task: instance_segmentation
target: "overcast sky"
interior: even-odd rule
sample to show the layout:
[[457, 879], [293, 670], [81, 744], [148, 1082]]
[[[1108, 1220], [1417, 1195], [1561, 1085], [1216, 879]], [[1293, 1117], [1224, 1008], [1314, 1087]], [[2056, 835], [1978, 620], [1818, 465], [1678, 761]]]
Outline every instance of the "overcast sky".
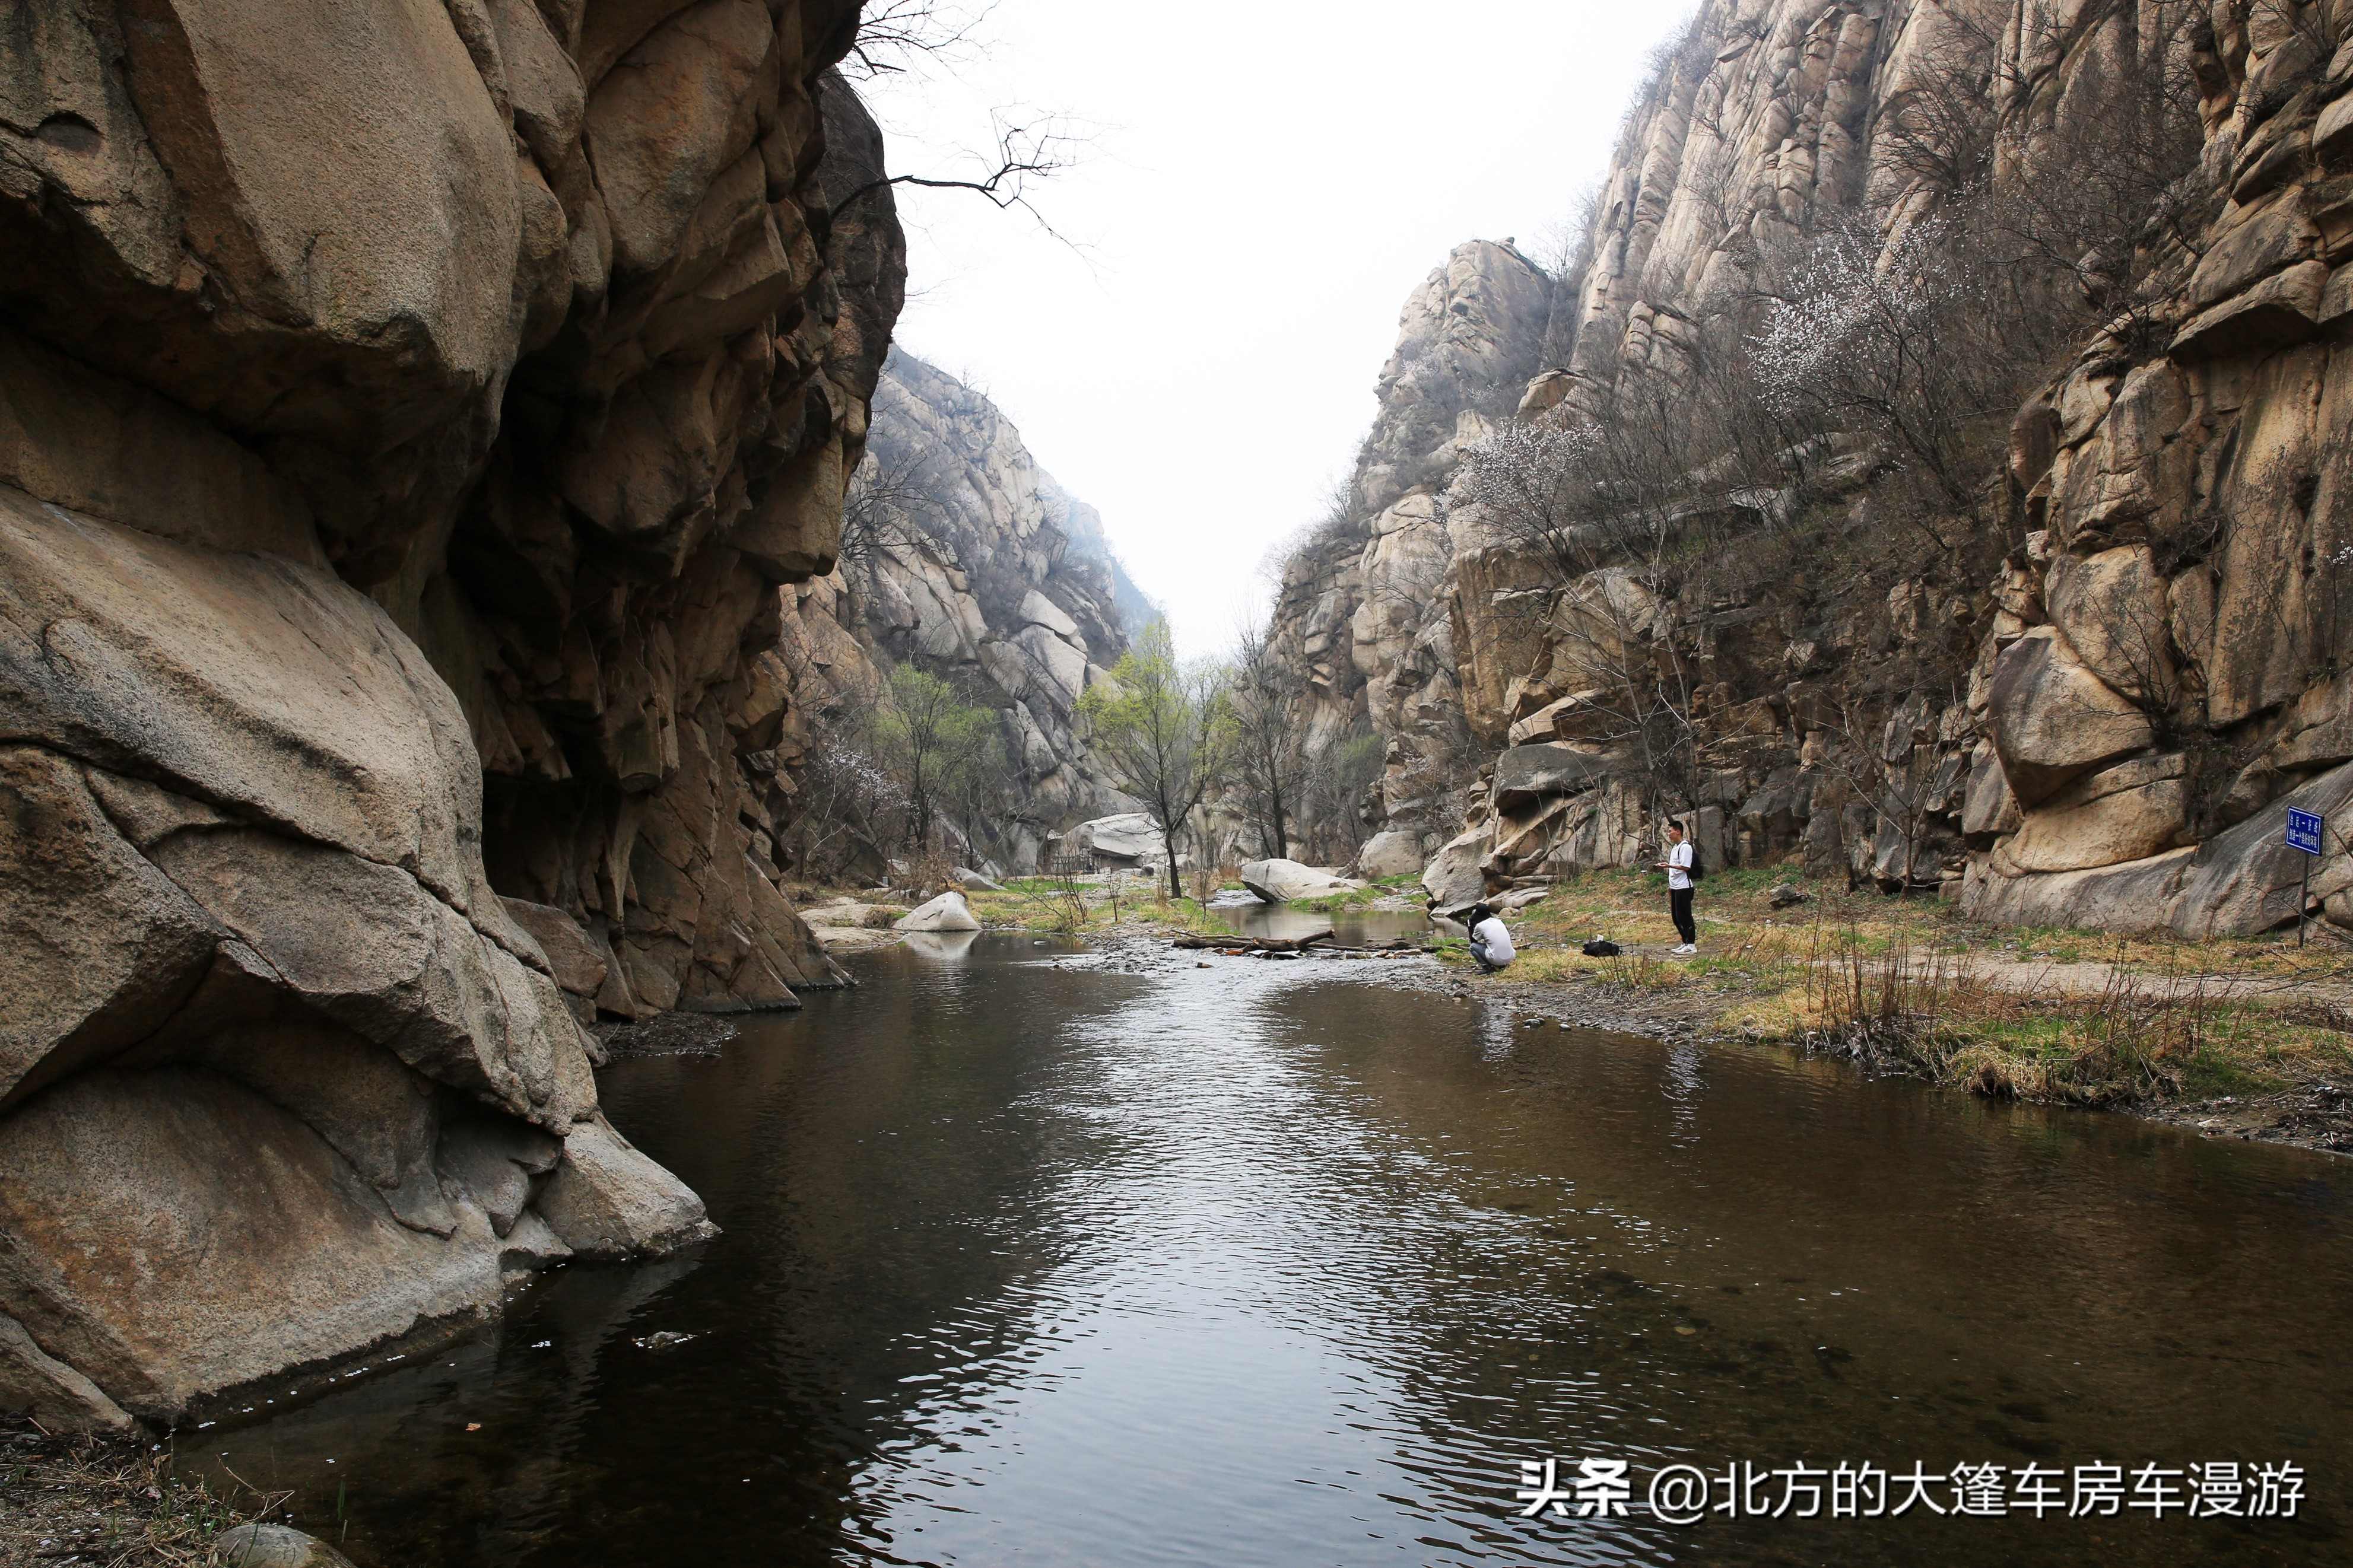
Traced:
[[1335, 478], [1345, 474], [1374, 411], [1373, 390], [1408, 293], [1462, 240], [1511, 238], [1542, 262], [1583, 189], [1600, 176], [1648, 52], [1688, 15], [1683, 6], [1577, 0], [1270, 0], [1172, 7], [1117, 0], [999, 0], [977, 28], [981, 48], [950, 68], [882, 78], [863, 89], [886, 132], [893, 173], [969, 177], [976, 150], [992, 147], [991, 111], [1064, 114], [1090, 137], [1081, 163], [1033, 188], [1040, 222], [965, 193], [899, 189], [910, 241], [910, 301], [897, 334], [903, 346], [983, 389], [1017, 424], [1042, 467], [1102, 512], [1114, 544], [1145, 592], [1166, 605], [1185, 652], [1222, 651], [1243, 616], [1271, 595], [1260, 566], [1272, 548], [1316, 519]]

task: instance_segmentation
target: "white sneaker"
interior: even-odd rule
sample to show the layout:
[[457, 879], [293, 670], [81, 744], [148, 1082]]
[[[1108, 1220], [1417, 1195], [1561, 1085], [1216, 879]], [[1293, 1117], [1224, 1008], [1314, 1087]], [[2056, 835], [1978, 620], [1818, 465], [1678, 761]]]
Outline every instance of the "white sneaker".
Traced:
[[1677, 954], [1695, 954], [1698, 951], [1695, 944], [1686, 943], [1674, 948], [1672, 952]]

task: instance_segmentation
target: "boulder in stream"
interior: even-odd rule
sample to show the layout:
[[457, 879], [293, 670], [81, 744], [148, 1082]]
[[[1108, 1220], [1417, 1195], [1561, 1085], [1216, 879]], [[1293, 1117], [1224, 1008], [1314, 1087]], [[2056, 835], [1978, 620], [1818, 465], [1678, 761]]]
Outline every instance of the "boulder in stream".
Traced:
[[896, 921], [893, 929], [902, 931], [976, 931], [982, 927], [970, 910], [962, 892], [952, 890], [942, 894]]
[[1266, 859], [1245, 864], [1239, 872], [1244, 884], [1263, 901], [1282, 902], [1329, 896], [1360, 889], [1365, 884], [1342, 879], [1290, 859]]
[[243, 1568], [353, 1568], [352, 1561], [325, 1542], [289, 1526], [257, 1522], [240, 1525], [223, 1532], [213, 1546], [218, 1561]]

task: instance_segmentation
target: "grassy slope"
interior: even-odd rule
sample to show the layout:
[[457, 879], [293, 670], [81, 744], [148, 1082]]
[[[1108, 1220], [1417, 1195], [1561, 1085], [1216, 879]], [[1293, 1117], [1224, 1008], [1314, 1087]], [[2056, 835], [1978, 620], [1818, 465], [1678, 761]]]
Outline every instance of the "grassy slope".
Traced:
[[[1937, 1080], [1987, 1091], [2097, 1104], [2269, 1089], [2353, 1069], [2353, 961], [2334, 942], [2298, 951], [2292, 936], [2197, 943], [2077, 930], [1978, 926], [1935, 899], [1897, 900], [1799, 881], [1809, 901], [1777, 912], [1765, 897], [1789, 868], [1718, 871], [1704, 879], [1696, 902], [1702, 954], [1687, 961], [1655, 957], [1674, 941], [1661, 879], [1628, 871], [1591, 871], [1512, 919], [1524, 957], [1509, 973], [1522, 982], [1648, 990], [1699, 1003], [1724, 1031], [1831, 1046], [1889, 1059]], [[1577, 948], [1597, 933], [1628, 947], [1629, 957], [1588, 960]], [[1468, 963], [1460, 943], [1446, 943], [1440, 957]]]

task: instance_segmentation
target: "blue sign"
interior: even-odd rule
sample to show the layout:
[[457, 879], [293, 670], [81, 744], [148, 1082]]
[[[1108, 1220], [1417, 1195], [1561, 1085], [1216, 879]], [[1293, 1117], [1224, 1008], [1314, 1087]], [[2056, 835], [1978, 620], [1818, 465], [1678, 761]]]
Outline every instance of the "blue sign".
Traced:
[[2323, 819], [2319, 815], [2291, 807], [2286, 813], [2285, 847], [2316, 856], [2323, 852]]

